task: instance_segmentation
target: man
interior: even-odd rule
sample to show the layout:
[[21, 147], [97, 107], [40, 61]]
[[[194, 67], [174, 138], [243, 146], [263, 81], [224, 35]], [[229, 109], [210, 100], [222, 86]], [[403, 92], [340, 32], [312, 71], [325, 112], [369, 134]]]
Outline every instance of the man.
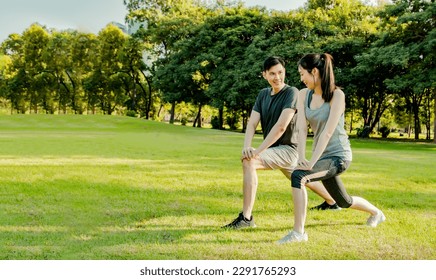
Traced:
[[[296, 166], [298, 157], [297, 150], [297, 134], [294, 130], [296, 117], [294, 119], [298, 94], [298, 89], [285, 84], [285, 64], [282, 58], [274, 56], [275, 57], [268, 57], [264, 62], [262, 76], [267, 80], [271, 87], [265, 88], [260, 91], [250, 116], [247, 126], [241, 158], [243, 169], [243, 210], [235, 220], [223, 227], [236, 229], [256, 226], [252, 215], [258, 185], [257, 170], [263, 170], [280, 169], [289, 180], [293, 170]], [[340, 209], [320, 182], [316, 182], [305, 185], [323, 198], [325, 202], [311, 209], [325, 210], [330, 209]], [[264, 140], [256, 150], [251, 146], [254, 135], [259, 122], [261, 123]]]

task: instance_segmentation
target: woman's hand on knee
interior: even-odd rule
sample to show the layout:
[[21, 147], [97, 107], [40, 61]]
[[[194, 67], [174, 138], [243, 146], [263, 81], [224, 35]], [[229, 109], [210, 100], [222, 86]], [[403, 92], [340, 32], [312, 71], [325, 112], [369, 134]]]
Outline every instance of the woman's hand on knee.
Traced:
[[310, 170], [312, 169], [312, 165], [311, 167], [309, 161], [305, 159], [301, 159], [300, 161], [299, 159], [296, 169], [303, 170]]

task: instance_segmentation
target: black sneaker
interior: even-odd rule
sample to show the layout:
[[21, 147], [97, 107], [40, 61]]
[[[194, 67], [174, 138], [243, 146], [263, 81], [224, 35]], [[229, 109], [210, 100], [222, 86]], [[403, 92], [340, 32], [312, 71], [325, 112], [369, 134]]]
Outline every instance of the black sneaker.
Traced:
[[245, 218], [242, 212], [241, 212], [235, 220], [228, 224], [222, 227], [223, 228], [233, 229], [237, 229], [251, 227], [256, 227], [253, 217], [251, 215], [251, 219], [249, 220]]
[[334, 205], [329, 205], [325, 200], [323, 203], [314, 207], [310, 208], [310, 210], [341, 210], [341, 208], [336, 204], [338, 203], [332, 204]]

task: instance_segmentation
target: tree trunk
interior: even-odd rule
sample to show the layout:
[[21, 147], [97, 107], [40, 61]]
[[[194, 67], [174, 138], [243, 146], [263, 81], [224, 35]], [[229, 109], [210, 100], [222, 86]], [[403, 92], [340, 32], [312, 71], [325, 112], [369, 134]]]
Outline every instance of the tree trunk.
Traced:
[[148, 99], [146, 111], [147, 112], [146, 117], [147, 121], [148, 120], [150, 115], [153, 101], [152, 90], [151, 82], [147, 80], [148, 88]]
[[414, 106], [414, 127], [415, 129], [414, 133], [415, 135], [414, 139], [417, 140], [419, 139], [419, 135], [421, 131], [419, 116], [419, 108], [415, 108], [418, 106]]
[[[72, 105], [71, 105], [73, 110], [76, 115], [79, 110], [76, 100], [76, 96], [77, 90], [76, 85], [74, 81], [70, 75], [70, 74], [66, 69], [65, 72], [72, 86], [72, 90], [68, 92], [70, 92], [70, 94]], [[67, 86], [65, 85], [64, 85], [67, 89], [68, 90]], [[80, 111], [82, 111], [81, 109]]]
[[249, 115], [251, 111], [249, 110], [251, 109], [244, 109], [242, 112], [242, 133], [245, 133], [247, 127]]
[[193, 124], [193, 127], [197, 127], [196, 126], [201, 128], [202, 124], [201, 120], [201, 116], [202, 104], [199, 104], [199, 107], [198, 112]]
[[175, 114], [176, 101], [174, 101], [174, 103], [173, 101], [171, 105], [170, 118], [169, 123], [172, 124], [174, 124]]
[[434, 93], [434, 124], [433, 133], [434, 141], [433, 141], [436, 145], [436, 93]]
[[415, 131], [414, 132], [415, 136], [415, 140], [417, 140], [419, 139], [419, 135], [421, 131], [419, 115], [419, 111], [422, 100], [422, 95], [418, 96], [415, 94], [413, 94], [412, 99], [412, 107], [414, 118], [414, 127]]
[[242, 118], [242, 133], [245, 133], [247, 127], [248, 119], [246, 114], [244, 114]]
[[161, 102], [157, 115], [158, 119], [160, 116], [161, 111], [164, 106]]
[[137, 89], [135, 81], [137, 80], [136, 77], [135, 77], [133, 85], [133, 93], [132, 100], [131, 109], [136, 112], [137, 110], [136, 105], [137, 93]]
[[153, 101], [152, 94], [152, 89], [151, 80], [147, 77], [143, 71], [140, 71], [144, 78], [147, 82], [148, 88], [148, 100], [146, 96], [146, 109], [145, 107], [146, 112], [146, 116], [145, 116], [148, 121], [150, 114], [150, 113], [152, 106]]
[[222, 130], [224, 129], [224, 110], [225, 109], [221, 108], [219, 110], [219, 129]]

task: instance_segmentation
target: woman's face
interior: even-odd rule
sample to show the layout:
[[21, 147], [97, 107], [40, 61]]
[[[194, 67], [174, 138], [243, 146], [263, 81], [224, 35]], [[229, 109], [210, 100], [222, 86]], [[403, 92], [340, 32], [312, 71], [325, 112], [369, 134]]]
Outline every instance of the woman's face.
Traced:
[[[298, 66], [298, 70], [300, 74], [300, 80], [305, 84], [307, 88], [311, 90], [315, 89], [316, 84], [316, 80], [314, 75], [311, 73], [310, 73], [305, 69], [300, 66]], [[313, 70], [312, 71], [313, 73]]]

